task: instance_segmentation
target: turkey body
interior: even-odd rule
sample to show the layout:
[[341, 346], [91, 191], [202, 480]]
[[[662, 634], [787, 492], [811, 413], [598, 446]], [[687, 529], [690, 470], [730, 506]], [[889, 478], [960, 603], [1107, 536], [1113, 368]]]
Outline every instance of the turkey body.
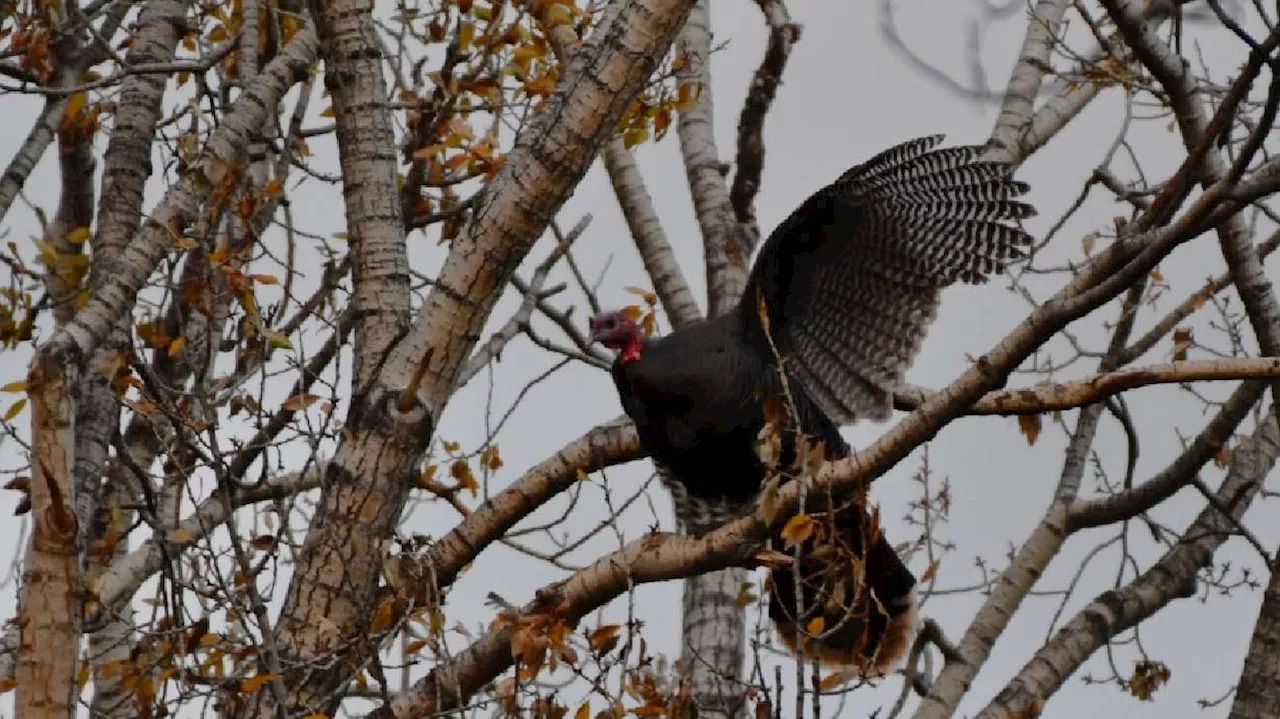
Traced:
[[[712, 528], [748, 508], [770, 474], [756, 447], [767, 420], [766, 402], [792, 407], [796, 429], [812, 441], [821, 443], [829, 460], [848, 456], [850, 449], [838, 429], [798, 383], [790, 382], [784, 395], [780, 372], [755, 348], [744, 342], [738, 318], [731, 314], [704, 321], [661, 338], [645, 342], [639, 360], [613, 363], [612, 375], [625, 409], [674, 499], [677, 513], [696, 530]], [[847, 563], [813, 559], [814, 540], [802, 545], [798, 567], [785, 566], [771, 571], [769, 612], [783, 640], [794, 652], [807, 636], [797, 630], [821, 615], [826, 636], [807, 650], [828, 665], [861, 668], [866, 675], [881, 672], [908, 648], [914, 626], [916, 579], [881, 532], [871, 522], [862, 502], [855, 502], [825, 515], [844, 546]], [[791, 467], [795, 460], [796, 432], [789, 427], [782, 431], [778, 467]], [[838, 603], [827, 601], [841, 584], [847, 587]], [[801, 577], [802, 595], [796, 593], [796, 568]], [[773, 541], [777, 549], [786, 549], [779, 540]]]
[[[777, 369], [753, 347], [743, 342], [744, 333], [736, 326], [739, 318], [731, 314], [707, 320], [658, 339], [646, 341], [640, 359], [627, 363], [614, 361], [612, 374], [627, 415], [634, 421], [643, 444], [668, 476], [677, 477], [676, 491], [703, 505], [679, 513], [714, 515], [716, 506], [727, 506], [730, 514], [754, 498], [766, 478], [766, 468], [756, 452], [757, 439], [765, 424], [765, 400], [783, 401], [782, 384]], [[848, 450], [836, 427], [799, 386], [791, 388], [801, 430], [832, 448]], [[791, 452], [785, 450], [784, 465]], [[783, 450], [792, 449], [788, 441]]]
[[[813, 194], [769, 235], [756, 261], [736, 310], [677, 330], [662, 338], [647, 338], [624, 312], [605, 313], [592, 319], [592, 336], [619, 352], [611, 371], [621, 401], [691, 531], [703, 531], [748, 509], [773, 470], [785, 481], [794, 476], [797, 432], [824, 447], [827, 460], [851, 453], [838, 428], [860, 419], [887, 420], [893, 391], [900, 387], [935, 316], [942, 289], [958, 281], [981, 283], [1018, 256], [1032, 238], [1009, 221], [1032, 216], [1035, 210], [1017, 200], [1027, 185], [1011, 180], [1009, 166], [984, 160], [980, 146], [935, 149], [941, 135], [909, 141], [880, 153]], [[784, 642], [830, 664], [852, 668], [865, 675], [884, 672], [905, 653], [915, 628], [915, 578], [883, 535], [860, 497], [822, 498], [808, 513], [820, 516], [819, 528], [801, 543], [794, 565], [770, 569], [770, 614]], [[766, 421], [782, 422], [776, 465], [768, 468], [757, 450]], [[779, 421], [778, 407], [790, 408]]]

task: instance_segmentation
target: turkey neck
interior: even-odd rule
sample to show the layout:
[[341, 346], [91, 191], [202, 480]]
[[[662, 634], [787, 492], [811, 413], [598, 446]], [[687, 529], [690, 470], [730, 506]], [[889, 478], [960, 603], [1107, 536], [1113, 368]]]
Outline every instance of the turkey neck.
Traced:
[[[643, 342], [638, 358], [626, 363], [616, 359], [611, 370], [625, 410], [636, 425], [641, 440], [653, 459], [679, 478], [691, 496], [701, 499], [746, 503], [755, 497], [768, 472], [756, 453], [757, 436], [764, 426], [766, 401], [786, 403], [775, 357], [745, 340], [739, 315], [733, 312]], [[836, 428], [794, 378], [787, 379], [800, 430], [816, 441], [825, 442], [829, 459], [847, 456], [849, 449]], [[794, 431], [783, 432], [781, 466], [790, 466], [794, 456]]]

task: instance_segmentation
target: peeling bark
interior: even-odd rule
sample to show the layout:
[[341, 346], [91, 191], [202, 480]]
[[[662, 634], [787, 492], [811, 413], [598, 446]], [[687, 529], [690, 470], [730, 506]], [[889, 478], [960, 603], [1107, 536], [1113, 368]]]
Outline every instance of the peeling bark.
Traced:
[[1258, 619], [1252, 636], [1228, 719], [1275, 719], [1280, 716], [1280, 562], [1272, 561], [1270, 580], [1265, 591]]
[[75, 441], [74, 408], [67, 376], [59, 363], [39, 354], [26, 379], [32, 414], [31, 490], [33, 528], [26, 551], [18, 611], [20, 636], [15, 665], [16, 694], [15, 707], [17, 716], [72, 717], [76, 698], [76, 673], [79, 651], [81, 604], [81, 569], [77, 546], [78, 524], [75, 513], [75, 487], [72, 475]]

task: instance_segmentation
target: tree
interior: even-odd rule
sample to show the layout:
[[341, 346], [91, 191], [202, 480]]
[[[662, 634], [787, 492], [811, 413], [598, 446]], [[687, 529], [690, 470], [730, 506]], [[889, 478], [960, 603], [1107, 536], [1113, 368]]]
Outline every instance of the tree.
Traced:
[[[644, 454], [629, 423], [576, 415], [560, 450], [547, 445], [561, 397], [537, 398], [538, 384], [562, 369], [602, 389], [595, 407], [617, 414], [603, 371], [610, 359], [583, 336], [584, 315], [623, 282], [589, 279], [584, 244], [641, 255], [635, 311], [658, 327], [686, 324], [724, 310], [734, 303], [767, 220], [757, 218], [769, 116], [792, 55], [822, 12], [758, 0], [768, 37], [739, 114], [733, 162], [715, 141], [713, 12], [708, 0], [619, 0], [607, 4], [442, 0], [380, 9], [346, 0], [291, 2], [12, 4], [0, 16], [5, 106], [33, 117], [0, 178], [0, 224], [36, 229], [0, 252], [10, 276], [0, 304], [0, 338], [8, 354], [5, 468], [28, 524], [17, 605], [0, 653], [0, 678], [20, 716], [142, 715], [214, 709], [231, 716], [422, 716], [456, 709], [538, 716], [666, 716], [833, 715], [844, 705], [870, 714], [882, 696], [832, 673], [772, 656], [752, 576], [765, 536], [797, 515], [804, 492], [907, 485], [920, 491], [908, 508], [920, 538], [905, 547], [934, 607], [960, 580], [943, 527], [963, 493], [938, 466], [934, 439], [952, 424], [1022, 437], [1036, 453], [1061, 450], [1060, 478], [1042, 517], [1001, 567], [979, 559], [978, 606], [965, 624], [928, 620], [901, 676], [880, 681], [896, 714], [948, 717], [960, 707], [989, 717], [1037, 714], [1103, 648], [1108, 682], [1143, 700], [1182, 680], [1139, 634], [1184, 599], [1268, 584], [1250, 644], [1240, 652], [1230, 717], [1280, 717], [1276, 689], [1280, 586], [1224, 559], [1229, 536], [1274, 570], [1274, 549], [1244, 520], [1280, 450], [1274, 406], [1280, 373], [1280, 308], [1263, 264], [1280, 237], [1271, 205], [1280, 174], [1265, 142], [1280, 103], [1275, 31], [1265, 11], [1159, 0], [1042, 1], [993, 10], [991, 33], [1022, 41], [1002, 91], [964, 87], [914, 53], [903, 57], [957, 91], [999, 103], [988, 153], [1027, 167], [1093, 152], [1093, 170], [1038, 195], [1037, 252], [999, 283], [1027, 305], [1025, 318], [960, 370], [898, 394], [899, 421], [868, 431], [855, 457], [812, 467], [765, 498], [754, 512], [697, 538], [657, 528], [668, 521], [645, 482], [630, 480]], [[1073, 579], [1042, 646], [1029, 646], [988, 696], [975, 693], [976, 677], [1057, 557], [1082, 578], [1114, 548], [1112, 586]], [[703, 253], [695, 259], [655, 207], [665, 188], [637, 158], [674, 130]], [[632, 241], [609, 242], [585, 215], [566, 232], [557, 220], [598, 154]], [[647, 584], [685, 579], [681, 638], [653, 619]], [[1072, 135], [1092, 107], [1110, 101], [1124, 122], [1113, 137]], [[1184, 60], [1196, 38], [1215, 43], [1214, 64], [1198, 70]], [[912, 50], [888, 2], [879, 11], [897, 48]], [[517, 597], [518, 556], [542, 588]], [[318, 226], [341, 191], [346, 227]], [[1209, 252], [1224, 271], [1201, 282]], [[1146, 139], [1169, 124], [1168, 143]]]

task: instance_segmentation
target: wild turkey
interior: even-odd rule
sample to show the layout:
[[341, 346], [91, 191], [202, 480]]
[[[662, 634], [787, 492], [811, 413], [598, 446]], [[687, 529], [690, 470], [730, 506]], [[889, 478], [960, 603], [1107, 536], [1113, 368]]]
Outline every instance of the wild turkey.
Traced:
[[[891, 393], [901, 384], [937, 311], [941, 290], [957, 281], [980, 283], [1018, 257], [1031, 239], [1015, 222], [1036, 212], [1018, 199], [1029, 187], [1012, 179], [1009, 165], [983, 160], [981, 146], [938, 148], [942, 135], [912, 140], [880, 153], [811, 196], [777, 227], [763, 246], [736, 311], [648, 340], [633, 315], [623, 311], [604, 312], [590, 320], [592, 337], [618, 353], [611, 371], [624, 407], [676, 501], [678, 516], [694, 516], [694, 525], [709, 529], [747, 509], [770, 472], [758, 451], [767, 418], [784, 420], [774, 450], [777, 468], [791, 468], [797, 458], [795, 429], [824, 446], [827, 459], [846, 457], [850, 451], [837, 428], [859, 419], [886, 420], [891, 414]], [[812, 497], [809, 515], [821, 518], [800, 535], [802, 592], [797, 602], [794, 565], [771, 568], [770, 614], [784, 642], [794, 651], [803, 643], [809, 656], [865, 676], [890, 670], [909, 646], [915, 631], [915, 578], [871, 519], [862, 496], [835, 503]]]

